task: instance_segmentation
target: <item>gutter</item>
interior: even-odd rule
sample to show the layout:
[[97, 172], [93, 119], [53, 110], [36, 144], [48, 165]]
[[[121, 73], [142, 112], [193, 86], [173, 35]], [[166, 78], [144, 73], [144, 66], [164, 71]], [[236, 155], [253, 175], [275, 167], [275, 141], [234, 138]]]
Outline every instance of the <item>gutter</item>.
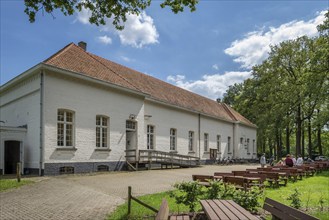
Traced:
[[44, 153], [44, 72], [45, 71], [41, 70], [40, 75], [40, 152], [39, 171], [39, 176], [43, 176], [44, 174], [43, 169], [43, 165], [44, 159], [43, 161]]

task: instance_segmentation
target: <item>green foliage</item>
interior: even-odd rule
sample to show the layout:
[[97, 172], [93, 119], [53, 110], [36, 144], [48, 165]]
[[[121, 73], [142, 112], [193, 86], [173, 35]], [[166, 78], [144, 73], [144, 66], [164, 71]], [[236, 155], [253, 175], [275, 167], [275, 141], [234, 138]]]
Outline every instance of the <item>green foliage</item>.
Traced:
[[291, 200], [291, 206], [297, 209], [299, 209], [301, 206], [301, 202], [300, 195], [301, 195], [297, 188], [295, 188], [294, 191], [295, 192], [291, 194], [287, 199], [287, 200]]
[[325, 200], [322, 194], [319, 199], [320, 210], [323, 211], [324, 209]]
[[190, 212], [194, 212], [197, 205], [198, 204], [201, 197], [204, 193], [205, 189], [203, 188], [206, 188], [202, 186], [196, 181], [191, 181], [189, 182], [183, 182], [174, 184], [174, 187], [178, 190], [173, 191], [171, 194], [172, 197], [175, 198], [177, 204], [183, 204], [189, 207]]
[[[258, 152], [272, 152], [276, 148], [278, 157], [283, 156], [284, 152], [290, 153], [290, 151], [300, 154], [303, 152], [310, 155], [316, 151], [320, 153], [328, 152], [329, 145], [322, 144], [324, 135], [327, 130], [323, 128], [329, 121], [329, 39], [328, 35], [329, 13], [327, 11], [325, 22], [318, 26], [319, 36], [311, 38], [305, 36], [292, 40], [285, 41], [271, 47], [271, 51], [268, 58], [262, 64], [252, 67], [252, 78], [245, 80], [243, 83], [230, 86], [225, 95], [223, 101], [228, 104], [258, 126], [257, 138]], [[304, 132], [305, 142], [309, 143], [306, 148], [302, 149], [302, 135]], [[290, 145], [295, 147], [290, 149]], [[311, 133], [315, 130], [316, 134]]]
[[[40, 10], [47, 13], [51, 14], [57, 9], [61, 11], [65, 16], [72, 15], [76, 12], [79, 12], [85, 9], [91, 11], [91, 16], [88, 21], [93, 24], [99, 25], [103, 25], [106, 23], [106, 19], [110, 19], [115, 27], [119, 30], [123, 29], [127, 14], [140, 14], [146, 8], [150, 6], [152, 0], [119, 0], [115, 1], [105, 0], [82, 0], [84, 1], [76, 0], [25, 0], [25, 12], [28, 16], [31, 23], [35, 22], [36, 15]], [[189, 7], [191, 11], [195, 11], [198, 0], [166, 0], [159, 5], [163, 8], [163, 7], [169, 6], [174, 13], [182, 12], [184, 9], [184, 7]]]
[[263, 192], [257, 187], [252, 187], [250, 190], [246, 191], [240, 190], [236, 190], [233, 195], [233, 200], [244, 208], [248, 210], [253, 213], [257, 212], [258, 208], [260, 208], [261, 207], [260, 200], [263, 196]]

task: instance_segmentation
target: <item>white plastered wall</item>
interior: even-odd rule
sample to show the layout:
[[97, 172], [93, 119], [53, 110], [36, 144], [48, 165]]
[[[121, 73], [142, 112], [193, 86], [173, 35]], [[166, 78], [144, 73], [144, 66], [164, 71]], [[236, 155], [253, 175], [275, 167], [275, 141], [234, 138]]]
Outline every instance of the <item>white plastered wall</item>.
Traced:
[[[143, 132], [144, 122], [144, 110], [143, 97], [116, 90], [105, 86], [76, 79], [69, 77], [57, 76], [53, 73], [47, 72], [45, 76], [45, 103], [44, 107], [45, 111], [45, 150], [44, 157], [45, 163], [76, 162], [90, 162], [113, 161], [125, 160], [126, 136], [126, 122], [131, 114], [136, 114], [138, 138], [138, 147], [144, 143], [144, 136], [139, 133]], [[75, 125], [74, 138], [74, 144], [75, 150], [60, 150], [61, 147], [57, 146], [57, 109], [65, 109], [74, 111], [74, 121]], [[110, 151], [95, 151], [96, 147], [96, 115], [101, 115], [109, 117], [109, 145]]]
[[15, 140], [23, 142], [24, 158], [24, 167], [38, 169], [40, 165], [40, 78], [38, 74], [36, 75], [32, 75], [27, 79], [20, 83], [11, 86], [5, 91], [1, 93], [0, 100], [0, 120], [4, 122], [0, 125], [10, 127], [27, 126], [27, 130], [25, 134], [14, 135], [14, 133], [3, 133], [2, 135], [0, 152], [1, 168], [3, 168], [4, 153], [4, 141], [9, 140]]

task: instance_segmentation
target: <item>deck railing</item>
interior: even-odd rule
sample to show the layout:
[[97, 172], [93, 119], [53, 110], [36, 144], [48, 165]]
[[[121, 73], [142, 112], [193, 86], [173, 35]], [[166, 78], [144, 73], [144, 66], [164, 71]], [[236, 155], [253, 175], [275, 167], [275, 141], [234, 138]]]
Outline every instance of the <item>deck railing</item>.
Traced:
[[178, 154], [174, 152], [168, 152], [153, 150], [127, 150], [126, 153], [126, 158], [128, 162], [133, 163], [145, 164], [149, 164], [149, 169], [152, 163], [157, 164], [159, 164], [174, 167], [172, 166], [189, 167], [199, 166], [200, 164], [200, 158], [196, 157], [185, 155]]

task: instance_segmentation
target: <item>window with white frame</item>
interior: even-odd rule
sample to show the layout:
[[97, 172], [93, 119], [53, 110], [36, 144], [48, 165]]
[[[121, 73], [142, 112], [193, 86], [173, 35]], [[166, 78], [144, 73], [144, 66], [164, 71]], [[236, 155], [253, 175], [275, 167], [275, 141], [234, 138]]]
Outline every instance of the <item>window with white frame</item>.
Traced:
[[177, 130], [173, 128], [171, 128], [170, 131], [170, 150], [174, 151], [176, 150], [177, 138]]
[[249, 144], [250, 140], [249, 142], [249, 138], [247, 138], [246, 143], [247, 154], [248, 153], [250, 153]]
[[154, 139], [155, 127], [152, 125], [147, 125], [147, 149], [154, 149]]
[[205, 152], [208, 151], [209, 143], [209, 137], [208, 133], [204, 133], [204, 150]]
[[194, 131], [189, 131], [188, 134], [188, 149], [191, 153], [194, 149]]
[[228, 137], [227, 146], [228, 153], [231, 153], [231, 137]]
[[96, 147], [103, 148], [107, 148], [108, 146], [108, 124], [109, 118], [105, 116], [97, 115], [96, 118]]
[[57, 120], [57, 144], [58, 146], [71, 147], [73, 146], [74, 138], [74, 112], [68, 110], [58, 109]]
[[221, 135], [217, 135], [217, 140], [216, 138], [217, 144], [217, 151], [220, 152], [221, 152]]

